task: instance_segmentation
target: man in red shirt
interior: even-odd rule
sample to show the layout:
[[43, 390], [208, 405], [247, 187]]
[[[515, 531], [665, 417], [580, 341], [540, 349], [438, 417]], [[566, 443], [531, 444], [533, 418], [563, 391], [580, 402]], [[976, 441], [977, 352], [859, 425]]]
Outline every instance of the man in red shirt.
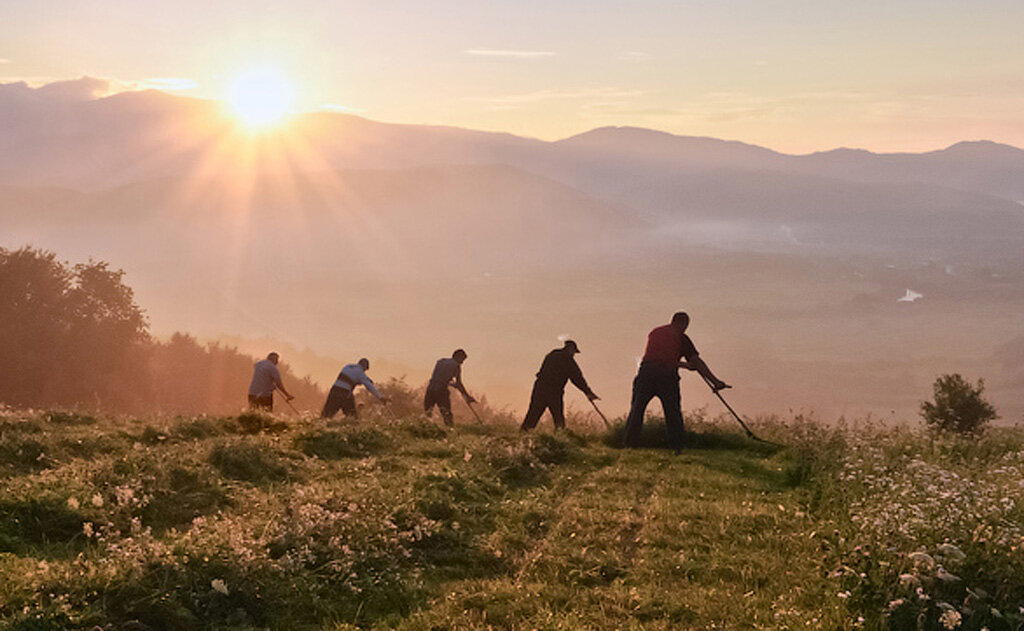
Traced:
[[660, 399], [663, 407], [670, 446], [678, 449], [683, 446], [684, 428], [681, 406], [679, 367], [696, 371], [708, 379], [715, 391], [731, 387], [715, 376], [700, 357], [693, 343], [685, 333], [690, 321], [689, 315], [684, 312], [676, 312], [670, 324], [657, 327], [650, 332], [645, 353], [633, 385], [631, 408], [625, 427], [625, 446], [630, 447], [639, 447], [645, 412], [648, 404], [655, 396]]

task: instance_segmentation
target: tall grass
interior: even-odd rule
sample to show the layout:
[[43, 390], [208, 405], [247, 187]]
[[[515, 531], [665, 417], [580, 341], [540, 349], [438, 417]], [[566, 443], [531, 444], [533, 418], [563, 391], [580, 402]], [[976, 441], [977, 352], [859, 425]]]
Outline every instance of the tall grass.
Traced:
[[257, 415], [136, 419], [9, 411], [0, 414], [0, 627], [18, 630], [112, 629], [575, 628], [894, 628], [1021, 629], [1024, 581], [1021, 493], [1024, 488], [1024, 431], [1005, 429], [967, 440], [868, 424], [826, 426], [805, 418], [756, 420], [755, 429], [786, 448], [750, 442], [726, 419], [710, 419], [701, 411], [688, 417], [689, 447], [678, 453], [660, 448], [665, 426], [656, 418], [648, 421], [642, 450], [618, 449], [617, 431], [597, 432], [571, 416], [569, 432], [519, 434], [511, 421], [482, 426], [467, 418], [452, 431], [413, 412], [403, 417], [368, 413], [359, 421]]

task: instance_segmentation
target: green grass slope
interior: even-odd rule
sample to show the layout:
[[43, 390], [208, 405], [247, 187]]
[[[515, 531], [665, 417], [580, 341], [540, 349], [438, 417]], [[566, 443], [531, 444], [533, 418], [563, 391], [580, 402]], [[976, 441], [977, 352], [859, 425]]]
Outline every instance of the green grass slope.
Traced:
[[[758, 425], [789, 447], [775, 448], [747, 441], [728, 425], [692, 418], [692, 447], [678, 454], [657, 448], [617, 450], [614, 434], [584, 433], [583, 418], [569, 419], [582, 433], [520, 435], [508, 420], [447, 430], [419, 416], [338, 421], [243, 414], [235, 417], [97, 418], [64, 412], [6, 412], [0, 414], [0, 627], [13, 630], [344, 629], [686, 629], [1020, 628], [1024, 588], [1021, 490], [1024, 432], [1008, 429], [971, 442], [870, 427], [827, 429], [800, 419]], [[662, 426], [651, 422], [647, 442], [657, 444]]]

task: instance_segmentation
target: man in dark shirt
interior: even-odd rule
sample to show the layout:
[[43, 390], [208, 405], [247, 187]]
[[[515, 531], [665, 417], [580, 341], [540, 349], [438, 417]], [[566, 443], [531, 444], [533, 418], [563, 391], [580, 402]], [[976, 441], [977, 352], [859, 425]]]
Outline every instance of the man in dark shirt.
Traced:
[[546, 355], [536, 376], [528, 411], [521, 427], [521, 431], [528, 431], [536, 426], [545, 409], [550, 410], [556, 428], [565, 428], [564, 405], [564, 390], [567, 382], [571, 380], [591, 401], [600, 399], [589, 387], [573, 355], [579, 352], [577, 344], [571, 340], [567, 340], [562, 348], [553, 350]]
[[461, 392], [468, 404], [476, 403], [475, 399], [466, 390], [461, 379], [461, 366], [467, 357], [467, 353], [462, 349], [457, 349], [453, 353], [451, 358], [441, 358], [436, 363], [425, 393], [424, 404], [424, 411], [429, 417], [435, 404], [439, 409], [445, 424], [449, 426], [454, 426], [449, 387], [453, 387]]
[[625, 445], [630, 448], [639, 446], [644, 417], [648, 403], [656, 396], [661, 400], [670, 446], [678, 449], [683, 446], [684, 430], [681, 406], [679, 367], [696, 371], [708, 379], [715, 391], [731, 387], [715, 376], [700, 357], [693, 343], [685, 333], [690, 321], [689, 315], [684, 312], [677, 312], [670, 323], [656, 328], [650, 332], [645, 353], [633, 385], [631, 408], [625, 427]]

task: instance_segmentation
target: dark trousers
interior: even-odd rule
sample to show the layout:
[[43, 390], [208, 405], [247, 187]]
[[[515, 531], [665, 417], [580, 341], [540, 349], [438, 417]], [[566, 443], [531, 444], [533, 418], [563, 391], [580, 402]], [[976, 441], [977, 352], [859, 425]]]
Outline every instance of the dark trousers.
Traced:
[[528, 410], [520, 429], [526, 431], [535, 428], [545, 410], [550, 410], [555, 428], [565, 428], [564, 405], [564, 388], [547, 385], [538, 380], [534, 385]]
[[450, 426], [454, 426], [449, 388], [447, 384], [438, 384], [430, 383], [426, 390], [424, 401], [424, 410], [427, 415], [431, 413], [433, 406], [437, 406], [446, 425]]
[[646, 408], [653, 397], [658, 397], [662, 403], [670, 447], [682, 447], [684, 435], [684, 426], [681, 409], [680, 380], [677, 369], [650, 364], [642, 364], [633, 383], [631, 408], [627, 420], [625, 430], [625, 445], [630, 448], [639, 446]]
[[263, 410], [270, 412], [273, 410], [273, 394], [263, 396], [253, 395], [248, 395], [249, 409], [254, 411]]
[[321, 418], [332, 418], [340, 408], [346, 417], [358, 418], [353, 392], [350, 390], [333, 385], [329, 392], [321, 413]]

